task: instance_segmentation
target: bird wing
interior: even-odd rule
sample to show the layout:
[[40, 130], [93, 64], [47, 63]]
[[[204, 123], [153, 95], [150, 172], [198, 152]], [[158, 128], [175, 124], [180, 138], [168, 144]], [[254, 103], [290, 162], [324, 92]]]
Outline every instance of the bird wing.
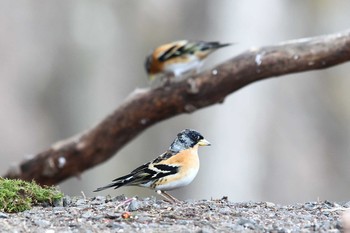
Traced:
[[127, 175], [114, 179], [111, 183], [105, 186], [99, 188], [93, 191], [100, 191], [109, 188], [114, 187], [115, 189], [125, 185], [135, 185], [146, 184], [148, 183], [169, 175], [175, 174], [179, 171], [180, 167], [176, 165], [160, 164], [159, 163], [173, 156], [173, 155], [169, 150], [159, 156], [151, 162], [146, 163], [138, 167], [131, 172]]
[[113, 180], [114, 186], [115, 187], [117, 188], [121, 186], [128, 185], [135, 185], [146, 184], [150, 182], [155, 181], [163, 177], [177, 173], [180, 167], [175, 165], [159, 164], [147, 163], [134, 170], [133, 172], [128, 175]]
[[151, 162], [146, 163], [138, 167], [132, 171], [127, 175], [114, 179], [113, 183], [123, 184], [117, 187], [125, 185], [135, 185], [147, 183], [156, 180], [165, 176], [177, 173], [180, 167], [175, 165], [159, 164], [159, 163], [173, 156], [173, 155], [170, 151], [166, 151]]
[[179, 43], [175, 43], [174, 45], [170, 47], [165, 51], [164, 51], [158, 59], [158, 60], [162, 62], [170, 59], [173, 58], [182, 56], [186, 54], [192, 54], [195, 52], [196, 48], [196, 43], [190, 43], [186, 41], [180, 41]]
[[184, 55], [193, 54], [199, 51], [203, 52], [206, 51], [206, 55], [207, 54], [219, 48], [224, 47], [231, 45], [230, 43], [221, 44], [221, 43], [214, 41], [215, 42], [195, 41], [190, 41], [182, 40], [184, 41], [179, 41], [174, 43], [173, 46], [170, 47], [162, 53], [158, 60], [162, 62], [177, 57], [179, 57]]

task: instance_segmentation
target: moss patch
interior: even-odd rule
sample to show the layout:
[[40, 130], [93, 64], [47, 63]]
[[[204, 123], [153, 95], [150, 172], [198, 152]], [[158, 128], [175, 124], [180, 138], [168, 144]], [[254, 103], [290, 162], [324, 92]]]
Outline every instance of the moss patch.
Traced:
[[20, 212], [29, 209], [34, 205], [46, 204], [52, 205], [55, 201], [59, 201], [64, 195], [54, 187], [42, 187], [37, 184], [33, 181], [29, 182], [18, 180], [5, 179], [0, 177], [0, 211], [12, 213], [15, 212]]

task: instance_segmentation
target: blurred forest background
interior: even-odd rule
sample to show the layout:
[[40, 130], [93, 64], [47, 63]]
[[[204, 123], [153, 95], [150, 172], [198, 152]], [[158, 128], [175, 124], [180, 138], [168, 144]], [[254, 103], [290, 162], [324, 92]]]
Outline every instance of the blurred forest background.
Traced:
[[[224, 0], [174, 0], [164, 1], [150, 0], [50, 1], [44, 0], [16, 1], [6, 0], [0, 2], [0, 104], [2, 111], [0, 118], [0, 170], [4, 175], [10, 166], [47, 148], [55, 142], [72, 136], [93, 126], [118, 107], [134, 89], [149, 86], [143, 65], [146, 54], [160, 44], [180, 39], [217, 40], [223, 42], [237, 42], [235, 46], [223, 49], [212, 55], [206, 63], [205, 68], [209, 68], [253, 47], [271, 45], [288, 40], [332, 33], [350, 28], [350, 1], [319, 1], [271, 0], [267, 1], [251, 0], [242, 1]], [[135, 187], [107, 191], [97, 194], [92, 192], [95, 188], [108, 183], [113, 179], [154, 158], [167, 149], [177, 133], [185, 128], [193, 128], [199, 131], [212, 143], [211, 147], [200, 148], [201, 168], [197, 177], [191, 185], [171, 193], [180, 199], [205, 199], [226, 196], [233, 201], [270, 201], [280, 203], [290, 203], [328, 199], [341, 201], [349, 200], [350, 162], [350, 63], [328, 69], [290, 75], [255, 83], [229, 96], [223, 104], [212, 106], [189, 115], [181, 115], [151, 127], [130, 143], [109, 161], [61, 184], [61, 190], [68, 195], [81, 195], [81, 190], [88, 196], [109, 194], [113, 195], [144, 196], [155, 195], [153, 191]]]

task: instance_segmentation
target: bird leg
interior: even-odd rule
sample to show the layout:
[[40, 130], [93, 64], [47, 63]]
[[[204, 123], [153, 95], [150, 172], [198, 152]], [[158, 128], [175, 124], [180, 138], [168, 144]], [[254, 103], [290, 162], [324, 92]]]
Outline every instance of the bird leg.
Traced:
[[160, 195], [165, 198], [165, 199], [171, 203], [179, 203], [180, 201], [171, 195], [167, 193], [166, 192], [161, 190], [157, 190], [156, 193]]

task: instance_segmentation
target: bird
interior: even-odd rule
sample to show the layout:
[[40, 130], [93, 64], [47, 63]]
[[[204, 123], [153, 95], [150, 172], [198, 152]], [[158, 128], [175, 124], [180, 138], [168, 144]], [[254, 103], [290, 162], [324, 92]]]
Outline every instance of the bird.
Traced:
[[180, 40], [162, 45], [155, 49], [146, 57], [145, 64], [145, 68], [149, 78], [151, 82], [159, 78], [161, 79], [165, 78], [179, 77], [191, 71], [198, 73], [201, 66], [208, 55], [220, 48], [232, 45], [231, 43], [221, 43], [216, 41], [212, 42], [199, 41], [183, 40]]
[[160, 195], [168, 201], [172, 203], [179, 202], [179, 200], [166, 192], [175, 189], [185, 186], [191, 183], [197, 174], [200, 166], [198, 154], [198, 146], [211, 146], [210, 142], [205, 139], [200, 133], [192, 129], [185, 129], [179, 133], [166, 151], [153, 160], [142, 165], [133, 170], [128, 174], [115, 179], [109, 184], [105, 186], [97, 188], [94, 192], [101, 191], [110, 188], [116, 189], [123, 186], [136, 186], [149, 188], [156, 191], [156, 193]]

